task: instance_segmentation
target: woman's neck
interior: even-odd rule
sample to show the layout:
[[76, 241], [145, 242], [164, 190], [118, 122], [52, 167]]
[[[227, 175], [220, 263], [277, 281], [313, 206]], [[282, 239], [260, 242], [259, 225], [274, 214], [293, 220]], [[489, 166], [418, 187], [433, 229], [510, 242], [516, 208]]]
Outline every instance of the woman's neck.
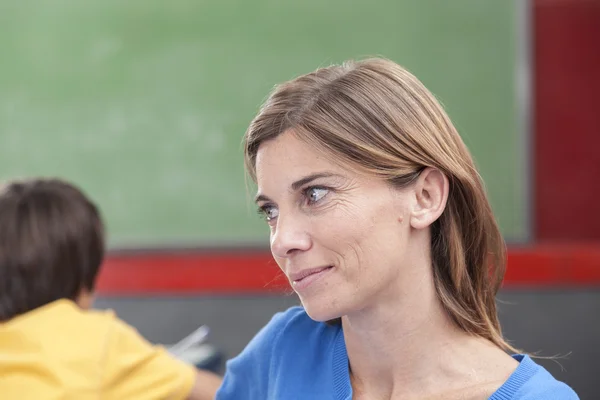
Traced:
[[382, 295], [374, 306], [343, 317], [342, 322], [350, 366], [351, 381], [355, 394], [364, 393], [368, 398], [387, 399], [398, 397], [410, 397], [412, 393], [417, 398], [424, 398], [428, 394], [436, 394], [446, 390], [455, 390], [482, 382], [489, 382], [490, 378], [485, 363], [492, 359], [504, 360], [507, 354], [486, 340], [467, 334], [455, 325], [443, 307], [436, 294], [432, 279], [425, 279], [421, 284], [411, 288], [404, 287], [401, 295]]

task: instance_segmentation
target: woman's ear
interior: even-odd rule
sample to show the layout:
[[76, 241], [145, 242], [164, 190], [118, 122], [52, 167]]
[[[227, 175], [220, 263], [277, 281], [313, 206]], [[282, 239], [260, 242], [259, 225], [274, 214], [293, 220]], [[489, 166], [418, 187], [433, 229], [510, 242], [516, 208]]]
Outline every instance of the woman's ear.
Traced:
[[416, 229], [423, 229], [429, 226], [438, 219], [444, 210], [446, 205], [449, 193], [449, 183], [448, 179], [440, 170], [428, 167], [421, 172], [414, 186], [414, 199], [410, 220], [410, 225]]

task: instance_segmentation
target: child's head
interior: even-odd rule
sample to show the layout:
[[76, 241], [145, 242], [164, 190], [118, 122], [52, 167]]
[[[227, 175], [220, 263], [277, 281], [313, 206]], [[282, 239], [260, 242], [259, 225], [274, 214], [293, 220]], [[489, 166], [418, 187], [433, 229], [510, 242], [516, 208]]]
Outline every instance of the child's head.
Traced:
[[56, 179], [33, 179], [10, 182], [0, 188], [0, 321], [4, 321], [59, 299], [70, 299], [85, 306], [94, 289], [96, 278], [104, 256], [104, 229], [102, 219], [96, 206], [77, 188], [67, 182]]

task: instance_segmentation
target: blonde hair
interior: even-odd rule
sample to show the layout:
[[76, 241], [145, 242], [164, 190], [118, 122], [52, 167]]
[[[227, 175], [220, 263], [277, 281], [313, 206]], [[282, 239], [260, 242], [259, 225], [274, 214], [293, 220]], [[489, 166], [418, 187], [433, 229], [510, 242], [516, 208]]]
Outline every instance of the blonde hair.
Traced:
[[332, 154], [337, 158], [385, 179], [393, 185], [403, 186], [411, 182], [426, 167], [436, 168], [446, 175], [450, 184], [448, 201], [444, 212], [431, 227], [431, 243], [434, 281], [437, 294], [444, 307], [455, 323], [466, 332], [488, 339], [504, 350], [515, 351], [503, 338], [497, 314], [495, 297], [500, 287], [505, 271], [505, 245], [489, 204], [482, 180], [464, 143], [439, 102], [414, 75], [392, 61], [377, 58], [322, 68], [277, 86], [250, 125], [244, 137], [245, 164], [250, 177], [256, 182], [255, 161], [260, 144], [292, 129], [302, 139]]

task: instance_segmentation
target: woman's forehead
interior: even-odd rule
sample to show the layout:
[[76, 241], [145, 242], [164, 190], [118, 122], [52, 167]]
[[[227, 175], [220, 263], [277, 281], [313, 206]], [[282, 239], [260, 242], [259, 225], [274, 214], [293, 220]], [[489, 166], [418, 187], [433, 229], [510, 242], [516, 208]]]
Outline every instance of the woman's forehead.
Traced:
[[334, 165], [344, 170], [355, 170], [357, 173], [363, 171], [360, 166], [350, 161], [342, 154], [329, 149], [326, 144], [319, 143], [315, 140], [310, 140], [310, 134], [302, 134], [290, 129], [274, 138], [260, 144], [255, 159], [255, 165], [258, 169], [258, 163], [267, 164], [281, 163], [290, 164], [296, 163], [307, 164], [311, 164]]
[[287, 132], [261, 144], [257, 153], [256, 162], [257, 170], [260, 168], [285, 165], [289, 167], [296, 166], [303, 166], [319, 164], [331, 164], [330, 160], [334, 158], [332, 154], [327, 154], [327, 152], [301, 139], [297, 135], [292, 132]]

